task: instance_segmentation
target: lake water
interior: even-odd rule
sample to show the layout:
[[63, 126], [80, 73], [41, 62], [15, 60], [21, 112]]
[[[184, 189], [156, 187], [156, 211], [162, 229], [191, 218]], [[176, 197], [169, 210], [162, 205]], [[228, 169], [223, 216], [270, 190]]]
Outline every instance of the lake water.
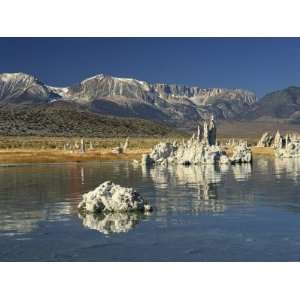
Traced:
[[[0, 261], [7, 261], [249, 261], [300, 261], [300, 160], [279, 160], [263, 157], [256, 157], [253, 165], [190, 167], [180, 166], [148, 168], [136, 167], [130, 162], [98, 162], [45, 165], [31, 165], [0, 167]], [[130, 214], [112, 214], [82, 217], [78, 216], [77, 207], [82, 194], [93, 189], [105, 180], [110, 180], [121, 185], [133, 187], [156, 208], [150, 215]]]

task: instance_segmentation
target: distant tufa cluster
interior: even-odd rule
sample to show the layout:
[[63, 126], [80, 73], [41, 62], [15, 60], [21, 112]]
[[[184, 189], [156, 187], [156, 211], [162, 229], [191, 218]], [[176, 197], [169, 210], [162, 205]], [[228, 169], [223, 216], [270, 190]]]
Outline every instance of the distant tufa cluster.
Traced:
[[[64, 151], [68, 151], [75, 152], [85, 153], [87, 150], [87, 146], [85, 141], [82, 137], [80, 140], [81, 141], [77, 141], [66, 143], [65, 142], [63, 147]], [[92, 141], [90, 141], [89, 144], [89, 150], [93, 150], [94, 147]]]
[[128, 147], [129, 143], [129, 138], [127, 137], [123, 145], [121, 142], [119, 146], [112, 149], [112, 153], [115, 154], [120, 154], [125, 153]]
[[300, 135], [296, 133], [290, 133], [292, 134], [287, 133], [284, 137], [280, 133], [278, 129], [275, 135], [270, 134], [269, 132], [265, 132], [262, 136], [257, 145], [257, 147], [270, 147], [274, 148], [275, 152], [275, 155], [280, 158], [286, 158], [299, 157], [300, 155]]
[[172, 163], [188, 165], [193, 164], [216, 164], [214, 163], [224, 164], [233, 163], [231, 164], [250, 162], [252, 161], [252, 155], [251, 150], [247, 145], [247, 143], [241, 143], [234, 148], [233, 155], [229, 158], [217, 143], [216, 134], [217, 130], [213, 115], [209, 120], [204, 122], [198, 126], [197, 135], [196, 137], [194, 133], [188, 141], [182, 140], [181, 142], [175, 141], [172, 143], [166, 143], [162, 142], [154, 146], [151, 153], [143, 155], [141, 164], [146, 165], [151, 165], [155, 164], [160, 165], [167, 165]]
[[296, 143], [300, 142], [300, 135], [297, 133], [288, 133], [284, 136], [283, 137], [280, 133], [278, 129], [275, 135], [274, 135], [269, 132], [265, 132], [257, 144], [257, 147], [272, 147], [276, 149], [284, 148], [290, 143]]
[[248, 146], [248, 144], [247, 140], [241, 139], [236, 139], [232, 138], [228, 140], [225, 144], [226, 147], [234, 147], [244, 144], [247, 146]]

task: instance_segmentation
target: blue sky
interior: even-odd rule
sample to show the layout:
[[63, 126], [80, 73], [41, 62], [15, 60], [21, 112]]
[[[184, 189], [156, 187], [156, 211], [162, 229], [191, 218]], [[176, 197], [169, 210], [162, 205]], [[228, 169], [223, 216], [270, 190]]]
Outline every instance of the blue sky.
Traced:
[[266, 93], [293, 85], [300, 85], [300, 38], [0, 38], [0, 72], [23, 72], [33, 74], [46, 84], [60, 86], [71, 85], [96, 74], [103, 73], [121, 77], [131, 77], [151, 82], [174, 83], [199, 86], [204, 88], [213, 87], [242, 88], [254, 91], [260, 96]]

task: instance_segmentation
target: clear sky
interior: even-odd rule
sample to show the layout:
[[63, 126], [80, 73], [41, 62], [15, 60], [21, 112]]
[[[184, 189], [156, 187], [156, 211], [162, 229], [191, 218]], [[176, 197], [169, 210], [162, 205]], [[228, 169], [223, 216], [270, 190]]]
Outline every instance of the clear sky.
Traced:
[[211, 87], [241, 88], [255, 91], [259, 97], [266, 93], [293, 85], [300, 85], [300, 38], [0, 38], [0, 72], [23, 72], [35, 75], [46, 84], [60, 86], [71, 85], [96, 74], [103, 73], [121, 77], [130, 77], [152, 82], [174, 83], [199, 86], [204, 88]]

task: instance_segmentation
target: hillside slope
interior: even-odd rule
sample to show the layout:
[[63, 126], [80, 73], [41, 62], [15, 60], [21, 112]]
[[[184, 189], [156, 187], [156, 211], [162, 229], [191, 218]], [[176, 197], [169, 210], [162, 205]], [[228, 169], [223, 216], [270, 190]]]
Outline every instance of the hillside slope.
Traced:
[[268, 121], [273, 120], [293, 122], [300, 122], [300, 87], [288, 87], [288, 88], [267, 94], [263, 97], [253, 106], [251, 110], [245, 112], [245, 119], [250, 120], [263, 120]]
[[5, 136], [72, 136], [95, 137], [127, 137], [125, 136], [138, 137], [181, 136], [182, 133], [174, 130], [164, 125], [141, 119], [121, 118], [102, 116], [85, 110], [78, 106], [74, 108], [73, 104], [62, 102], [64, 101], [54, 102], [55, 103], [36, 105], [38, 106], [7, 107], [0, 109], [0, 135]]

